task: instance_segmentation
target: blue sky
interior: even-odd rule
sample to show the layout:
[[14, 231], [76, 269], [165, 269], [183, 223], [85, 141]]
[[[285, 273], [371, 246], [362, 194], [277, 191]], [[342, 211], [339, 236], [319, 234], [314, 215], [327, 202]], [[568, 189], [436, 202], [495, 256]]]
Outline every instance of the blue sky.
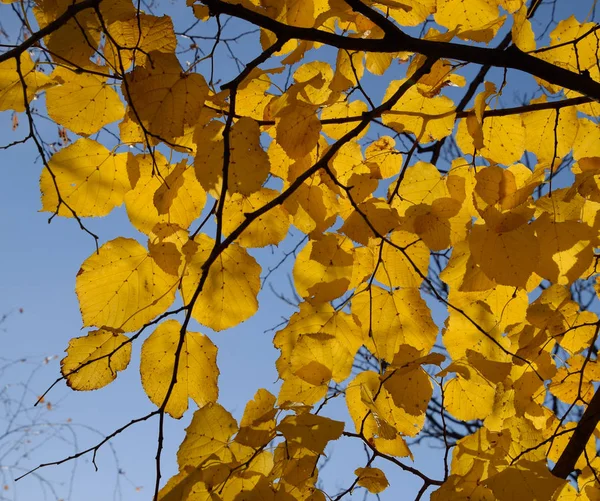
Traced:
[[[31, 142], [0, 152], [0, 231], [2, 246], [0, 265], [0, 315], [15, 308], [24, 308], [24, 314], [12, 314], [0, 328], [2, 359], [28, 358], [40, 361], [49, 356], [58, 355], [57, 359], [44, 366], [31, 382], [33, 395], [41, 394], [59, 374], [58, 362], [72, 337], [83, 335], [77, 300], [74, 292], [75, 276], [81, 264], [95, 249], [93, 239], [80, 230], [73, 220], [56, 218], [48, 225], [48, 213], [40, 213], [39, 179], [41, 164]], [[277, 393], [277, 373], [273, 363], [279, 353], [272, 347], [273, 328], [294, 311], [265, 287], [259, 297], [260, 313], [238, 327], [216, 334], [195, 324], [192, 329], [208, 334], [219, 349], [218, 362], [221, 370], [219, 401], [239, 419], [245, 404], [261, 386]], [[79, 424], [107, 433], [154, 409], [140, 385], [138, 368], [139, 348], [138, 344], [134, 349], [131, 366], [109, 387], [94, 392], [74, 393], [61, 383], [46, 397], [54, 406], [45, 417], [55, 423], [74, 423], [80, 449], [97, 443], [97, 435]], [[113, 441], [120, 464], [128, 479], [121, 478], [122, 500], [150, 499], [153, 487], [157, 421], [149, 420], [123, 433]], [[117, 471], [110, 448], [102, 448], [97, 455], [98, 472], [94, 471], [90, 455], [77, 462], [72, 500], [105, 501], [113, 498]], [[354, 477], [352, 471], [366, 462], [362, 447], [344, 440], [327, 451], [333, 459], [325, 468], [323, 477], [329, 493], [347, 487]], [[129, 225], [123, 208], [119, 208], [105, 219], [85, 221], [104, 243], [120, 235], [142, 238]], [[168, 478], [176, 472], [175, 453], [191, 416], [191, 412], [180, 421], [168, 420], [162, 477]], [[382, 494], [383, 499], [413, 498], [420, 485], [411, 475], [385, 468], [393, 486]], [[36, 450], [23, 465], [33, 467], [40, 463], [56, 460], [73, 453], [73, 446], [58, 437]], [[420, 447], [415, 449], [416, 463], [424, 472], [440, 478], [442, 470], [441, 451]], [[43, 499], [38, 480], [32, 476], [10, 486], [9, 495], [17, 489], [19, 499], [35, 501]], [[41, 474], [55, 483], [64, 495], [73, 470], [73, 463], [41, 470]], [[297, 235], [277, 248], [254, 254], [265, 269], [278, 261], [301, 237]], [[10, 113], [0, 114], [3, 145], [26, 134], [25, 117], [20, 115], [20, 126], [13, 133]], [[532, 79], [519, 76], [506, 91], [502, 104], [509, 105], [531, 87]], [[566, 17], [573, 11], [581, 21], [593, 2], [559, 2], [556, 18]], [[189, 23], [189, 11], [164, 2], [158, 4], [157, 15], [165, 11], [174, 14], [176, 29]], [[291, 290], [286, 277], [290, 269], [288, 264], [271, 278], [275, 289], [290, 296]], [[239, 43], [232, 47], [241, 59], [248, 61], [258, 53], [255, 43]], [[235, 75], [235, 68], [224, 50], [218, 60], [223, 81]], [[56, 127], [40, 118], [39, 128], [46, 140], [59, 139]], [[328, 416], [340, 419], [344, 414], [344, 400], [338, 399], [329, 405]], [[10, 372], [10, 381], [0, 380], [0, 386], [23, 379], [30, 371], [29, 365]], [[364, 82], [375, 87], [374, 98], [383, 95], [385, 86], [371, 78]], [[331, 51], [322, 48], [312, 57], [331, 61]], [[450, 88], [446, 94], [458, 101], [464, 90]], [[501, 83], [502, 71], [490, 72], [491, 80]], [[0, 4], [0, 20], [11, 11], [9, 6]], [[443, 320], [444, 311], [436, 309], [436, 320]], [[138, 493], [134, 486], [144, 487]]]

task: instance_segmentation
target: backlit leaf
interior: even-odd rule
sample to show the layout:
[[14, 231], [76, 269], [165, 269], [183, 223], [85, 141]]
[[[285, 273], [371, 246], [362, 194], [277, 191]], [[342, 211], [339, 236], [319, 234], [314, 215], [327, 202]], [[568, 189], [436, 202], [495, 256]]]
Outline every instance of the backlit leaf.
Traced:
[[115, 207], [121, 205], [127, 192], [132, 188], [127, 172], [127, 153], [113, 153], [94, 140], [82, 138], [54, 154], [49, 160], [48, 164], [54, 178], [48, 169], [43, 169], [40, 181], [42, 211], [53, 212], [58, 209], [58, 214], [65, 217], [73, 217], [72, 211], [63, 204], [59, 204], [58, 194], [79, 217], [102, 216], [107, 214]]
[[50, 76], [55, 84], [46, 91], [47, 108], [49, 116], [57, 123], [81, 135], [87, 136], [99, 131], [104, 126], [124, 117], [124, 107], [116, 91], [110, 86], [105, 77], [93, 74], [80, 74], [58, 66]]
[[[170, 388], [169, 398], [165, 406], [165, 411], [176, 419], [182, 417], [188, 407], [188, 399], [192, 398], [200, 407], [210, 402], [215, 402], [218, 395], [217, 379], [219, 372], [216, 364], [217, 348], [207, 337], [199, 333], [187, 331], [182, 332], [182, 327], [177, 320], [168, 320], [158, 326], [142, 345], [140, 370], [143, 387], [151, 401], [160, 408], [163, 404]], [[177, 370], [175, 382], [172, 384], [176, 364]]]
[[[219, 331], [236, 325], [250, 318], [258, 309], [257, 297], [260, 286], [260, 276], [261, 268], [253, 257], [248, 254], [244, 249], [236, 245], [231, 245], [219, 256], [211, 267], [203, 286], [202, 290], [194, 304], [192, 314], [195, 319], [202, 324], [214, 330]], [[208, 258], [214, 245], [214, 240], [201, 233], [188, 247], [186, 251], [188, 262], [186, 272], [182, 280], [181, 287], [184, 302], [190, 302], [200, 282], [203, 272], [202, 266]]]
[[95, 331], [91, 331], [85, 336], [70, 339], [69, 346], [66, 351], [67, 355], [61, 360], [61, 372], [69, 386], [76, 390], [93, 390], [101, 388], [107, 385], [115, 379], [118, 371], [126, 369], [129, 363], [131, 355], [131, 346], [126, 335], [101, 329]]
[[145, 323], [166, 310], [174, 300], [177, 279], [163, 271], [148, 254], [145, 248], [133, 239], [119, 237], [103, 245], [99, 250], [84, 261], [77, 275], [76, 290], [79, 300], [84, 326], [94, 326], [118, 329], [126, 332], [138, 329]]

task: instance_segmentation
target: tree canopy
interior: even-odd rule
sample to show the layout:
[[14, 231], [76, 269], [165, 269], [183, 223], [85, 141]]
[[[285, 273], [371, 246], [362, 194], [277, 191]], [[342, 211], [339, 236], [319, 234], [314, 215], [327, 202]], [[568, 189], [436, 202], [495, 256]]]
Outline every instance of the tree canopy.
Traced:
[[[184, 26], [147, 4], [125, 0], [2, 0], [1, 12], [9, 12], [21, 25], [0, 48], [0, 111], [12, 113], [15, 135], [2, 148], [30, 145], [40, 156], [41, 209], [54, 217], [70, 218], [95, 241], [96, 249], [81, 265], [75, 285], [85, 334], [72, 338], [61, 364], [63, 380], [76, 391], [97, 390], [113, 382], [130, 364], [133, 344], [141, 346], [140, 381], [155, 410], [136, 418], [73, 457], [95, 452], [111, 438], [144, 420], [158, 420], [155, 500], [223, 500], [338, 501], [358, 487], [376, 495], [409, 474], [423, 482], [417, 498], [499, 500], [596, 500], [600, 491], [600, 383], [598, 297], [600, 288], [600, 31], [592, 0], [587, 18], [554, 19], [556, 2], [539, 0], [186, 0]], [[219, 402], [219, 354], [213, 338], [253, 317], [267, 276], [289, 267], [297, 300], [296, 312], [275, 329], [276, 367], [281, 383], [274, 391], [259, 387], [238, 422]], [[368, 453], [353, 482], [340, 492], [326, 492], [319, 483], [319, 460], [333, 441], [357, 441]], [[165, 420], [179, 417], [194, 414], [177, 453], [179, 473], [164, 482], [161, 472]], [[411, 466], [412, 450], [423, 439], [438, 440], [442, 475], [434, 478]], [[115, 210], [124, 210], [134, 232], [106, 241], [93, 231], [93, 219]], [[58, 127], [60, 141], [49, 143], [38, 128], [49, 120]], [[345, 419], [328, 415], [330, 401], [345, 401]], [[387, 462], [399, 470], [392, 478], [380, 468]], [[258, 263], [273, 252], [276, 258], [266, 270]], [[434, 321], [434, 308], [446, 311], [441, 321]], [[239, 43], [247, 44], [244, 57], [235, 52]]]

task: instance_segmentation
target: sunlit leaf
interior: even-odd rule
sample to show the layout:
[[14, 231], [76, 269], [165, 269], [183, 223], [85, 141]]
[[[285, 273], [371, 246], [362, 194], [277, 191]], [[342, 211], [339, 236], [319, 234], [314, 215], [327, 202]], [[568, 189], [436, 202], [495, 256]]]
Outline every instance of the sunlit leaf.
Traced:
[[[177, 320], [168, 320], [158, 326], [142, 345], [140, 368], [142, 384], [150, 400], [159, 407], [164, 405], [168, 393], [169, 397], [164, 408], [173, 418], [181, 418], [188, 407], [188, 399], [192, 398], [200, 407], [210, 402], [215, 402], [218, 395], [217, 379], [219, 372], [216, 364], [217, 348], [208, 337], [196, 332], [184, 331]], [[176, 375], [174, 380], [175, 367], [177, 367]]]

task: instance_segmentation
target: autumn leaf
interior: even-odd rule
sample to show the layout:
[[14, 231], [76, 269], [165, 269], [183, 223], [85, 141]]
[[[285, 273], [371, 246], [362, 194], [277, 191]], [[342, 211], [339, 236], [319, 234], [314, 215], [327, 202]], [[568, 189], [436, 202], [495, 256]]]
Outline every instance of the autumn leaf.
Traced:
[[[200, 333], [182, 331], [181, 325], [176, 320], [168, 320], [158, 326], [152, 334], [147, 338], [142, 346], [140, 369], [142, 384], [151, 401], [160, 408], [164, 405], [165, 411], [175, 418], [181, 418], [188, 407], [188, 399], [191, 398], [201, 407], [207, 403], [216, 401], [218, 394], [217, 378], [219, 373], [216, 363], [217, 348], [208, 338]], [[176, 365], [177, 366], [176, 381], [171, 384]], [[165, 404], [167, 393], [169, 397]]]

